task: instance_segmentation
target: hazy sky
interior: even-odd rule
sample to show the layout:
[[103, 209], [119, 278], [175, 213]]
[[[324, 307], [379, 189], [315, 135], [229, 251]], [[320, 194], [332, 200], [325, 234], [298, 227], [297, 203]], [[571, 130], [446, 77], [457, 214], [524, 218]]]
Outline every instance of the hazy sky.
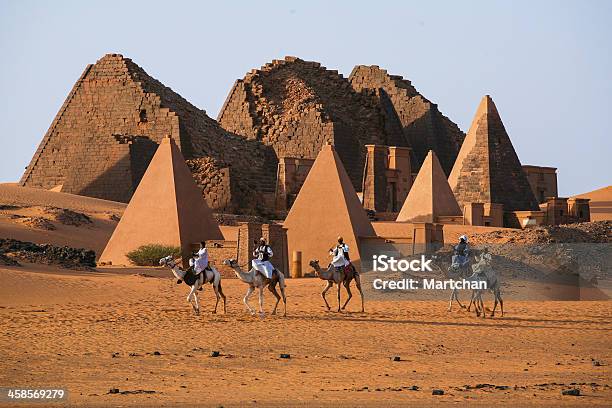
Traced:
[[491, 93], [522, 163], [558, 167], [559, 191], [562, 196], [589, 191], [612, 183], [612, 1], [311, 1], [132, 1], [0, 1], [0, 152], [0, 182], [17, 181], [71, 88], [86, 66], [108, 53], [120, 53], [131, 58], [151, 75], [215, 118], [234, 81], [267, 62], [289, 55], [319, 62], [348, 76], [355, 64], [375, 64], [412, 81], [416, 88], [464, 131], [468, 129], [481, 97]]

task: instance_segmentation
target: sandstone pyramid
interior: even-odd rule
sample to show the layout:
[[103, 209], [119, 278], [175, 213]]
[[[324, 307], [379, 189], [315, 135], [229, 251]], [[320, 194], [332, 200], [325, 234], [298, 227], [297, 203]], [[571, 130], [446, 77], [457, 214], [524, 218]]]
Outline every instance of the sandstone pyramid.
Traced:
[[437, 222], [437, 216], [461, 216], [462, 212], [447, 181], [446, 176], [435, 153], [430, 150], [416, 178], [397, 218], [396, 221], [421, 222]]
[[435, 152], [439, 159], [445, 174], [449, 175], [459, 150], [465, 136], [458, 126], [440, 112], [436, 104], [423, 97], [409, 81], [398, 75], [391, 75], [385, 70], [375, 65], [371, 66], [359, 65], [354, 68], [349, 77], [352, 87], [360, 93], [373, 95], [384, 113], [386, 122], [399, 120], [405, 138], [414, 152], [412, 160], [413, 172], [417, 172], [431, 149]]
[[110, 262], [114, 265], [128, 265], [129, 261], [125, 254], [143, 245], [150, 244], [160, 244], [180, 247], [185, 262], [191, 251], [191, 245], [200, 241], [210, 239], [223, 239], [221, 232], [192, 177], [183, 157], [173, 139], [167, 137], [162, 140], [138, 187], [100, 258], [100, 262]]
[[[342, 236], [350, 249], [351, 260], [356, 261], [360, 259], [360, 252], [359, 237], [376, 236], [373, 228], [361, 204], [338, 155], [332, 145], [324, 145], [318, 155], [284, 223], [284, 227], [288, 229], [287, 233], [289, 254], [293, 251], [302, 251], [303, 269], [308, 268], [308, 262], [313, 259], [319, 259], [323, 267], [327, 265], [329, 249], [335, 245], [338, 236]], [[356, 267], [360, 266], [359, 262], [355, 262]]]
[[108, 54], [93, 64], [88, 65], [72, 89], [41, 142], [19, 183], [24, 186], [59, 190], [64, 192], [123, 202], [129, 201], [161, 140], [171, 134], [186, 159], [194, 161], [192, 165], [210, 206], [217, 209], [230, 210], [260, 202], [257, 192], [274, 190], [274, 177], [276, 169], [274, 152], [263, 144], [246, 140], [223, 130], [215, 120], [151, 76], [131, 60], [118, 54]]
[[457, 200], [462, 207], [466, 204], [472, 202], [504, 204], [504, 211], [531, 210], [539, 210], [538, 203], [534, 195], [494, 103], [490, 96], [486, 95], [482, 99], [467, 135], [465, 139], [448, 180]]
[[282, 60], [276, 60], [248, 73], [243, 79], [237, 80], [229, 94], [218, 116], [218, 123], [227, 130], [273, 147], [278, 157], [288, 157], [314, 159], [326, 142], [333, 144], [355, 188], [360, 191], [367, 143], [407, 147], [399, 122], [391, 118], [385, 119], [378, 105], [369, 98], [356, 92], [350, 85], [349, 81], [336, 71], [327, 69], [317, 62], [305, 61], [295, 57], [286, 57]]

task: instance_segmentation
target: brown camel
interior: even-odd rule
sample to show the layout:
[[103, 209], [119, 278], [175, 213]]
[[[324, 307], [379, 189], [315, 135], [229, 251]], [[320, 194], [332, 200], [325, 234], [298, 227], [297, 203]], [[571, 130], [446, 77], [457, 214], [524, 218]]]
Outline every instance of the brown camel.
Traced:
[[[325, 297], [326, 292], [333, 287], [334, 283], [338, 286], [337, 299], [338, 297], [338, 312], [345, 309], [352, 297], [350, 286], [351, 281], [354, 280], [361, 297], [361, 312], [364, 312], [364, 298], [361, 286], [360, 276], [355, 267], [351, 264], [341, 272], [336, 270], [334, 266], [330, 264], [327, 270], [320, 269], [319, 260], [312, 260], [308, 263], [315, 271], [315, 272], [320, 279], [327, 281], [327, 283], [321, 294], [328, 310], [331, 309]], [[346, 301], [342, 307], [340, 307], [340, 283], [342, 283], [347, 291], [348, 297]]]

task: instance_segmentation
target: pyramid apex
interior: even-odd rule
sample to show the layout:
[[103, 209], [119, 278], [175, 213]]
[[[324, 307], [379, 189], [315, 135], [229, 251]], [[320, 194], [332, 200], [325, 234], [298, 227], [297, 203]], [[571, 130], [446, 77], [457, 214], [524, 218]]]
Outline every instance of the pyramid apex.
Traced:
[[465, 138], [448, 179], [450, 185], [460, 205], [472, 202], [503, 204], [505, 211], [528, 210], [535, 210], [539, 208], [527, 179], [522, 169], [520, 161], [514, 149], [495, 104], [489, 94], [483, 96], [468, 132]]

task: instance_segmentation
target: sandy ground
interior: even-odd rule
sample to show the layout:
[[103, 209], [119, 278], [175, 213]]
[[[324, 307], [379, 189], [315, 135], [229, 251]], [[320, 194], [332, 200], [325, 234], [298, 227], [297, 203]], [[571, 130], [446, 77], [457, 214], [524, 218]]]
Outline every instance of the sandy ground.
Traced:
[[[610, 406], [612, 399], [610, 364], [612, 360], [612, 314], [609, 301], [588, 302], [526, 301], [506, 300], [506, 316], [483, 320], [463, 311], [447, 313], [445, 301], [366, 300], [366, 313], [357, 312], [359, 303], [355, 298], [345, 313], [326, 312], [319, 294], [323, 283], [315, 279], [288, 280], [288, 316], [251, 317], [240, 302], [246, 287], [234, 278], [222, 281], [228, 298], [227, 314], [211, 314], [213, 297], [209, 286], [201, 294], [204, 312], [197, 318], [186, 303], [187, 286], [175, 284], [164, 269], [103, 269], [98, 272], [77, 272], [43, 266], [0, 267], [0, 386], [29, 387], [67, 386], [70, 406], [86, 407], [107, 406], [423, 406], [435, 405], [514, 406]], [[581, 390], [583, 397], [561, 396], [561, 391], [575, 386]], [[108, 394], [110, 388], [141, 393]], [[443, 389], [446, 395], [432, 396], [433, 388]], [[289, 353], [291, 359], [279, 359], [280, 353]], [[211, 350], [221, 352], [218, 358], [210, 357]], [[401, 356], [401, 362], [391, 361], [392, 356]], [[478, 384], [510, 387], [503, 389]], [[272, 308], [267, 296], [266, 310]]]

